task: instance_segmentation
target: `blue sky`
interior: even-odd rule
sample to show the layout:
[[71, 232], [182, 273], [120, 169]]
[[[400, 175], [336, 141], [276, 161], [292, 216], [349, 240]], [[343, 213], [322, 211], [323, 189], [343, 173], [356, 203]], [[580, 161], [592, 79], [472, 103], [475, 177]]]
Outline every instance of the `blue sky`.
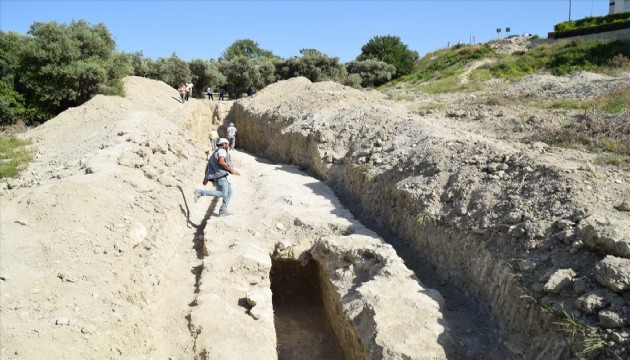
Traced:
[[299, 50], [305, 48], [316, 49], [332, 57], [339, 57], [341, 63], [353, 60], [360, 54], [362, 46], [375, 36], [393, 35], [400, 37], [403, 43], [423, 56], [427, 53], [457, 42], [484, 42], [497, 38], [496, 28], [501, 28], [500, 37], [506, 36], [505, 28], [510, 27], [510, 34], [533, 33], [545, 38], [556, 23], [568, 20], [570, 10], [572, 19], [608, 15], [608, 0], [489, 0], [463, 0], [347, 1], [331, 0], [231, 1], [197, 0], [190, 1], [78, 0], [60, 1], [0, 0], [0, 30], [14, 31], [25, 34], [35, 21], [69, 23], [73, 20], [85, 19], [92, 24], [103, 23], [112, 33], [119, 51], [128, 52], [142, 51], [145, 56], [155, 59], [170, 56], [173, 52], [186, 61], [196, 58], [205, 59], [217, 59], [235, 40], [248, 39], [256, 41], [260, 47], [284, 58], [300, 56]]

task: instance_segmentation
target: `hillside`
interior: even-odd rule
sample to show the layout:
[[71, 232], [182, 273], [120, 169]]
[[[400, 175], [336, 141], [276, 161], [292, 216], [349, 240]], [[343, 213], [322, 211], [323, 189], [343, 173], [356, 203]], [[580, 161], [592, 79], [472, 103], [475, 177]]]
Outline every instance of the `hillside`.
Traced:
[[[489, 79], [482, 90], [425, 95], [405, 85], [381, 91], [361, 91], [330, 82], [312, 83], [303, 77], [275, 83], [253, 97], [231, 102], [195, 100], [180, 105], [177, 92], [163, 83], [135, 77], [125, 78], [126, 98], [98, 96], [23, 135], [35, 140], [38, 156], [19, 179], [2, 182], [0, 201], [0, 293], [0, 356], [9, 359], [102, 358], [241, 359], [245, 358], [498, 359], [628, 358], [630, 352], [630, 166], [598, 163], [599, 154], [553, 146], [534, 139], [538, 130], [584, 120], [584, 110], [551, 110], [534, 106], [551, 98], [585, 101], [628, 85], [630, 74], [606, 75], [584, 72], [563, 78], [540, 73], [514, 82]], [[239, 150], [232, 153], [242, 177], [234, 177], [233, 217], [217, 217], [217, 200], [192, 201], [193, 189], [201, 185], [209, 129], [236, 123]], [[303, 280], [313, 263], [314, 280]], [[613, 116], [628, 122], [628, 111]]]

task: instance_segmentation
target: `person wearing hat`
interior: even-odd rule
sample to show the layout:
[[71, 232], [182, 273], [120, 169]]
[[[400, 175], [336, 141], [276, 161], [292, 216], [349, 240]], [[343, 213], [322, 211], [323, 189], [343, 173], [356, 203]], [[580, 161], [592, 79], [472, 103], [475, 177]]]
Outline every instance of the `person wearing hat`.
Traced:
[[237, 132], [237, 130], [233, 123], [230, 123], [228, 128], [227, 129], [227, 139], [229, 139], [230, 145], [230, 149], [235, 149], [235, 145], [236, 141], [235, 139]]
[[217, 148], [212, 154], [209, 159], [206, 167], [203, 185], [206, 185], [209, 181], [213, 182], [217, 190], [195, 189], [194, 194], [194, 202], [196, 203], [201, 196], [208, 196], [223, 197], [222, 204], [219, 210], [219, 216], [232, 215], [228, 210], [228, 205], [232, 195], [232, 186], [228, 179], [229, 174], [240, 176], [240, 174], [234, 167], [228, 152], [229, 142], [226, 138], [221, 138], [216, 142]]

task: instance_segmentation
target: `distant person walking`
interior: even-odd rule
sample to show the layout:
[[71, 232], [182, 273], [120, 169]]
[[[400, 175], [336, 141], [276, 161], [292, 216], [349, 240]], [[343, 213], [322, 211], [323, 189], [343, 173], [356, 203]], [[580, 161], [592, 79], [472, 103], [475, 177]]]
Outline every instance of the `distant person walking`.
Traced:
[[219, 92], [219, 100], [224, 100], [224, 90], [222, 87]]
[[227, 129], [227, 139], [229, 140], [230, 144], [230, 149], [235, 149], [236, 139], [237, 129], [234, 125], [234, 123], [230, 123], [228, 128]]
[[186, 84], [186, 101], [193, 97], [192, 96], [193, 86], [192, 81], [191, 81]]
[[216, 144], [217, 148], [212, 154], [208, 160], [203, 181], [204, 187], [209, 181], [213, 182], [217, 190], [197, 189], [194, 190], [194, 201], [196, 204], [200, 196], [208, 196], [223, 197], [222, 204], [219, 210], [219, 216], [225, 216], [233, 214], [227, 210], [232, 194], [232, 188], [231, 184], [228, 180], [228, 175], [233, 175], [240, 176], [240, 174], [234, 167], [228, 149], [229, 141], [224, 138], [220, 138]]
[[219, 135], [217, 131], [216, 130], [212, 130], [209, 135], [209, 139], [211, 144], [211, 148], [213, 152], [217, 149], [216, 143], [219, 139]]
[[181, 103], [183, 103], [185, 102], [186, 88], [186, 87], [183, 83], [179, 88], [178, 90], [180, 95], [181, 101]]
[[213, 100], [213, 91], [212, 87], [208, 87], [207, 89], [207, 93], [209, 100]]

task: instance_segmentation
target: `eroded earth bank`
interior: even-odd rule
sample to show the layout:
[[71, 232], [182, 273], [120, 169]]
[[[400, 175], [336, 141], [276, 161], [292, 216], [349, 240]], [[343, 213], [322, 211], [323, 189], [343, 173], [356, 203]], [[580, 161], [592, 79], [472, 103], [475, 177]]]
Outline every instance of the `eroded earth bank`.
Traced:
[[[180, 105], [177, 92], [161, 82], [132, 77], [125, 79], [126, 98], [99, 96], [28, 132], [38, 150], [36, 158], [19, 178], [2, 183], [0, 227], [0, 356], [9, 359], [96, 358], [249, 359], [548, 359], [628, 357], [630, 311], [628, 170], [592, 166], [589, 154], [556, 150], [542, 144], [499, 140], [442, 116], [416, 113], [376, 91], [359, 91], [328, 82], [314, 84], [303, 78], [273, 84], [252, 98], [222, 103], [195, 99]], [[235, 164], [243, 176], [231, 178], [235, 191], [230, 208], [234, 216], [218, 217], [217, 201], [208, 197], [192, 202], [193, 189], [201, 186], [209, 130], [232, 121], [239, 130]]]

